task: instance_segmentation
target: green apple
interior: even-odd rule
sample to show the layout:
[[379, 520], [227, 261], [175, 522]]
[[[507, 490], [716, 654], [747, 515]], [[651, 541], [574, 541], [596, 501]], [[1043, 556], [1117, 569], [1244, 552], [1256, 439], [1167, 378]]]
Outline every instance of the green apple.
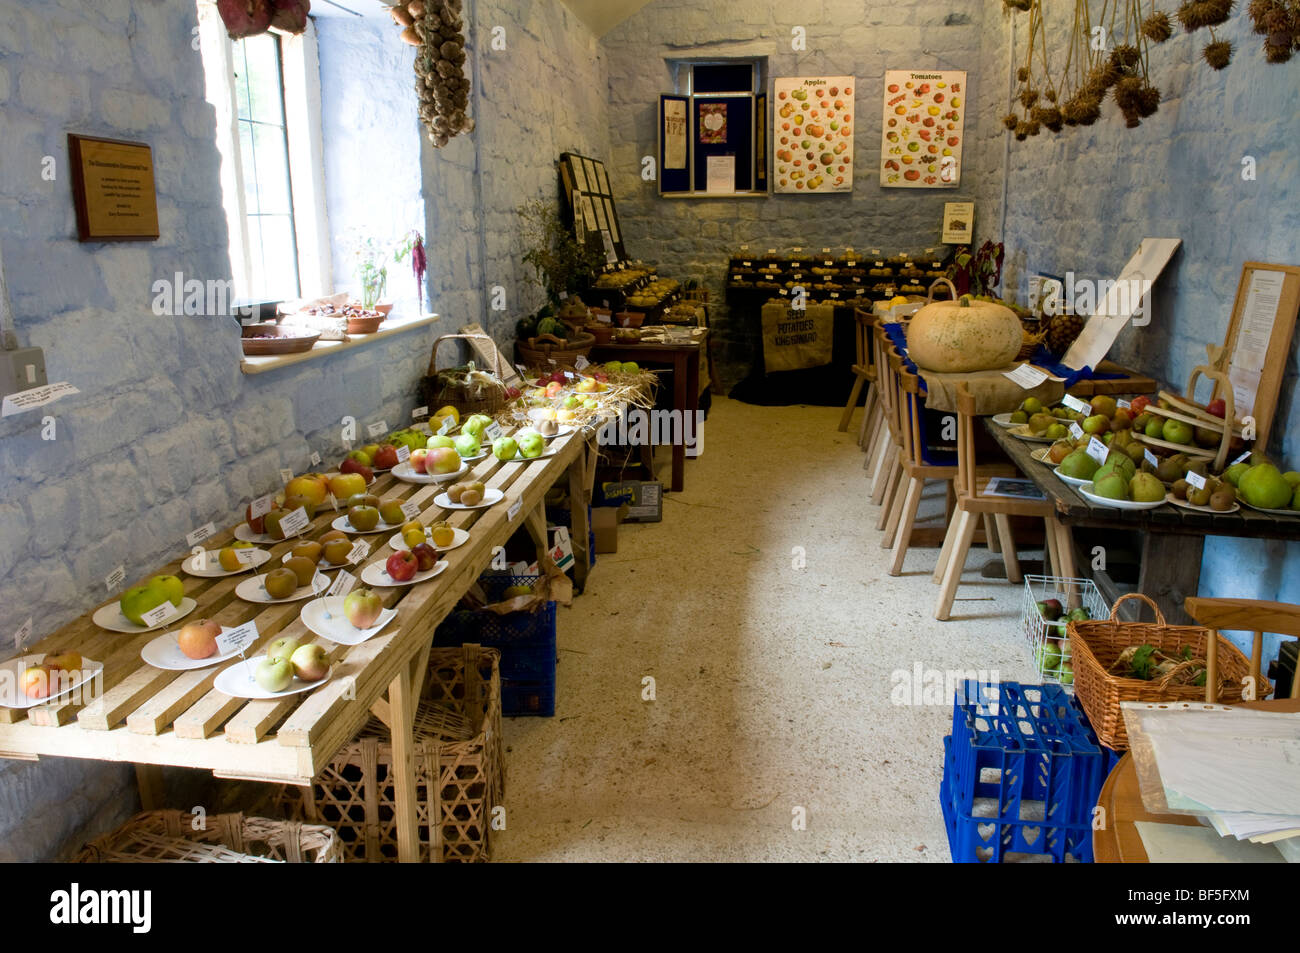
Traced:
[[137, 625], [144, 625], [143, 615], [153, 609], [167, 601], [167, 596], [159, 589], [146, 585], [129, 589], [121, 596], [119, 604], [121, 612], [128, 620]]
[[583, 400], [583, 407], [586, 409], [593, 410], [599, 408], [599, 403], [597, 399], [593, 397], [589, 397]]
[[516, 439], [520, 455], [525, 458], [536, 458], [542, 454], [545, 444], [544, 439], [540, 433], [531, 429], [527, 429], [517, 432]]
[[629, 361], [622, 364], [622, 373], [627, 374], [632, 374], [641, 372], [639, 366], [636, 362]]
[[174, 575], [156, 575], [149, 580], [147, 586], [161, 592], [166, 599], [179, 609], [184, 596], [184, 589], [182, 581]]
[[281, 659], [288, 660], [300, 644], [297, 638], [290, 636], [281, 636], [272, 641], [268, 646], [266, 652], [266, 658], [273, 661]]
[[581, 405], [581, 398], [573, 394], [569, 394], [563, 401], [563, 407], [567, 409], [574, 409]]
[[440, 448], [455, 449], [455, 442], [453, 438], [449, 436], [436, 434], [428, 438], [426, 445], [427, 449], [436, 449]]
[[260, 661], [255, 668], [254, 675], [257, 684], [265, 691], [272, 693], [278, 693], [288, 688], [293, 681], [294, 671], [290, 658], [286, 657], [274, 659], [268, 656]]
[[492, 451], [495, 457], [502, 461], [509, 461], [515, 459], [518, 454], [519, 447], [515, 439], [507, 436], [496, 438], [492, 445]]
[[457, 451], [462, 457], [470, 457], [477, 456], [481, 450], [479, 439], [475, 435], [467, 433], [463, 433], [455, 438], [454, 444]]
[[492, 421], [490, 417], [480, 414], [474, 414], [464, 421], [461, 427], [462, 435], [467, 434], [471, 435], [481, 441], [484, 432]]

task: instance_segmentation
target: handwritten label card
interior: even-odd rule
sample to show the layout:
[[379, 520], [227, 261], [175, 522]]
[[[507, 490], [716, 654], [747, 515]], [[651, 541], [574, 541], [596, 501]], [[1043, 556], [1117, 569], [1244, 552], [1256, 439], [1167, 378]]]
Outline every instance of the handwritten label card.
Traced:
[[111, 592], [115, 590], [123, 584], [125, 580], [125, 570], [124, 566], [119, 566], [106, 576], [105, 581], [106, 588]]
[[223, 627], [221, 632], [216, 638], [218, 653], [223, 655], [233, 653], [243, 653], [256, 642], [259, 636], [256, 620], [251, 620], [236, 627], [229, 628]]
[[406, 444], [402, 444], [397, 449], [397, 458], [399, 462], [405, 462], [409, 460], [410, 456], [410, 448]]
[[379, 437], [388, 432], [388, 427], [385, 421], [376, 421], [367, 426], [368, 435], [372, 438]]
[[270, 512], [274, 505], [274, 494], [268, 494], [252, 501], [249, 510], [251, 517], [255, 519]]
[[168, 600], [148, 612], [142, 613], [141, 617], [146, 627], [152, 628], [164, 622], [178, 613], [179, 609]]
[[281, 530], [285, 538], [297, 535], [308, 527], [310, 520], [304, 507], [299, 507], [291, 512], [282, 519], [280, 525]]
[[1071, 437], [1076, 441], [1082, 439], [1085, 433], [1077, 422], [1071, 422], [1069, 426], [1069, 432]]
[[1108, 449], [1105, 444], [1094, 436], [1090, 438], [1086, 450], [1087, 454], [1099, 464], [1105, 463], [1108, 453]]
[[333, 584], [328, 588], [327, 596], [345, 596], [355, 585], [356, 581], [356, 577], [345, 570], [339, 570], [335, 578]]
[[1043, 371], [1028, 364], [1022, 364], [1011, 371], [1003, 372], [1004, 376], [1017, 384], [1023, 389], [1028, 390], [1038, 387], [1047, 379], [1048, 375]]
[[418, 518], [421, 510], [421, 505], [417, 502], [409, 501], [401, 504], [401, 509], [403, 514], [407, 520], [414, 520]]
[[189, 533], [186, 538], [188, 546], [192, 548], [210, 537], [216, 534], [216, 526], [212, 521], [205, 525]]
[[1075, 397], [1071, 395], [1067, 394], [1062, 397], [1062, 405], [1076, 412], [1086, 415], [1091, 415], [1091, 406]]
[[1194, 471], [1188, 470], [1185, 475], [1185, 479], [1188, 485], [1198, 489], [1204, 489], [1206, 485], [1206, 481], [1204, 477]]

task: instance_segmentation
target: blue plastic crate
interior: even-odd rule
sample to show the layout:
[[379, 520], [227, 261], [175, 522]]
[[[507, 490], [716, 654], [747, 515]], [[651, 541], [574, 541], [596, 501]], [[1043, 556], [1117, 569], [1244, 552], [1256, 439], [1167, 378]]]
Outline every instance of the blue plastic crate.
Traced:
[[1106, 757], [1078, 702], [1058, 684], [1027, 686], [1009, 682], [985, 686], [968, 680], [960, 691], [954, 705], [951, 752], [952, 771], [945, 774], [956, 812], [970, 815], [976, 798], [992, 799], [997, 805], [995, 819], [1020, 822], [1030, 818], [1061, 826], [1089, 825], [1096, 800], [1107, 773]]
[[553, 676], [549, 681], [536, 681], [501, 678], [502, 703], [502, 714], [509, 716], [553, 716], [555, 707], [555, 685]]
[[1057, 863], [1072, 861], [1088, 863], [1093, 860], [1091, 823], [1067, 825], [1036, 819], [1010, 819], [975, 816], [958, 808], [959, 795], [953, 789], [953, 782], [958, 780], [953, 757], [954, 738], [945, 737], [945, 772], [940, 792], [941, 808], [947, 832], [951, 858], [955, 863], [999, 863], [1016, 861], [1021, 854], [1026, 861], [1033, 856], [1049, 856]]

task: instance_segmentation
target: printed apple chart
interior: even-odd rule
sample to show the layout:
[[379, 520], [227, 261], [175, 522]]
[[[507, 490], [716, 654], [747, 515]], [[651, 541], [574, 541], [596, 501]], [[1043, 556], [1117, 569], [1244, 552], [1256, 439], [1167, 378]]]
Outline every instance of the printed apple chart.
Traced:
[[212, 685], [215, 689], [233, 697], [255, 700], [275, 699], [311, 691], [327, 682], [332, 674], [332, 670], [322, 678], [314, 681], [304, 681], [294, 675], [286, 688], [279, 691], [269, 691], [260, 684], [256, 676], [258, 666], [268, 657], [263, 654], [252, 658], [240, 661], [218, 673]]
[[855, 80], [853, 76], [774, 78], [773, 140], [775, 163], [774, 192], [790, 194], [816, 194], [848, 192], [852, 191], [855, 115]]
[[307, 628], [315, 634], [334, 643], [351, 646], [360, 644], [375, 636], [389, 624], [398, 614], [396, 609], [384, 609], [370, 627], [358, 628], [347, 617], [344, 596], [332, 596], [311, 601], [302, 610], [301, 617]]
[[894, 188], [949, 188], [960, 184], [966, 95], [966, 72], [959, 70], [887, 70], [885, 75], [880, 168], [880, 186]]

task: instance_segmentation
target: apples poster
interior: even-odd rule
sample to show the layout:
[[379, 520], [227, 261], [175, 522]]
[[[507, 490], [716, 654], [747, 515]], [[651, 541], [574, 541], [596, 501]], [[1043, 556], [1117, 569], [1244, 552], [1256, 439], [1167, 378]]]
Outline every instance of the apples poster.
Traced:
[[960, 184], [966, 93], [966, 72], [958, 70], [919, 71], [913, 70], [886, 70], [884, 86], [880, 183], [883, 188], [951, 188]]
[[854, 76], [829, 77], [775, 78], [774, 83], [775, 103], [773, 137], [775, 153], [775, 192], [798, 194], [850, 192], [853, 184], [853, 134], [855, 122]]

